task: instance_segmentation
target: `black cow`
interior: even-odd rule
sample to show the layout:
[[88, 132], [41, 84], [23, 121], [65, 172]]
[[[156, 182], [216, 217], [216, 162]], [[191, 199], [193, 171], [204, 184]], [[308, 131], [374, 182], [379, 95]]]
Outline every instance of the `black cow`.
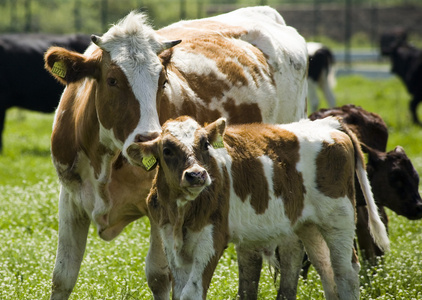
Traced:
[[391, 72], [398, 75], [402, 80], [406, 86], [408, 92], [412, 95], [412, 99], [410, 103], [410, 109], [413, 121], [415, 123], [422, 126], [422, 124], [417, 115], [417, 106], [422, 100], [422, 50], [418, 49], [407, 42], [407, 33], [403, 30], [395, 30], [391, 32], [382, 34], [380, 42], [381, 54], [390, 57], [392, 64], [392, 68]]
[[56, 45], [80, 52], [84, 51], [90, 43], [90, 36], [78, 34], [68, 35], [34, 34], [5, 34], [0, 36], [0, 152], [2, 149], [2, 134], [4, 126], [6, 110], [12, 107], [19, 107], [35, 111], [47, 113], [53, 112], [58, 104], [63, 88], [44, 68], [44, 53], [51, 45]]

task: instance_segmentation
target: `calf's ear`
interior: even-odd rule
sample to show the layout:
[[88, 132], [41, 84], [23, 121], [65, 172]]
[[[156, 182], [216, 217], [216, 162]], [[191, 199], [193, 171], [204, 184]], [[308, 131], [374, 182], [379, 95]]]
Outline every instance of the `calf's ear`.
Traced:
[[99, 58], [89, 58], [86, 56], [77, 52], [71, 51], [61, 47], [50, 47], [46, 52], [44, 56], [45, 66], [46, 70], [52, 74], [58, 81], [65, 85], [69, 83], [74, 82], [86, 77], [97, 78], [99, 74]]
[[223, 138], [225, 132], [226, 126], [226, 119], [224, 118], [219, 118], [219, 119], [212, 123], [206, 126], [205, 129], [207, 131], [208, 139], [211, 145], [215, 148], [222, 148], [224, 147]]
[[141, 167], [148, 171], [154, 170], [158, 163], [158, 138], [151, 141], [139, 143], [134, 143], [129, 146], [126, 151], [128, 160], [132, 165], [140, 166]]

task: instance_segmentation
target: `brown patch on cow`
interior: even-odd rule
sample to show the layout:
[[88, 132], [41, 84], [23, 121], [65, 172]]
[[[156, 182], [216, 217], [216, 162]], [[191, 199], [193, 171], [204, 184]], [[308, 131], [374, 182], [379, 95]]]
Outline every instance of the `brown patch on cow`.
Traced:
[[[232, 166], [233, 186], [236, 193], [244, 202], [249, 195], [251, 197], [252, 206], [258, 214], [263, 214], [268, 207], [269, 195], [269, 188], [262, 164], [258, 158], [266, 154], [274, 162], [273, 179], [275, 196], [282, 196], [285, 207], [286, 214], [293, 224], [301, 214], [304, 204], [304, 196], [305, 190], [301, 173], [297, 172], [296, 165], [299, 159], [299, 142], [294, 134], [274, 126], [270, 126], [262, 124], [253, 124], [244, 129], [242, 125], [229, 127], [225, 135], [225, 141], [228, 145], [227, 149], [232, 157], [233, 161]], [[254, 141], [245, 146], [245, 140]]]
[[[264, 53], [256, 47], [245, 42], [245, 46], [256, 57], [252, 57], [243, 50], [233, 43], [232, 39], [239, 39], [248, 33], [243, 27], [233, 26], [214, 21], [202, 21], [197, 22], [190, 22], [182, 27], [170, 27], [161, 29], [157, 33], [171, 39], [182, 39], [182, 43], [173, 48], [178, 49], [183, 49], [188, 52], [202, 55], [216, 62], [218, 69], [227, 76], [227, 80], [233, 85], [242, 86], [251, 84], [247, 78], [244, 70], [247, 69], [249, 74], [252, 78], [254, 84], [258, 86], [261, 78], [268, 77], [275, 84], [270, 67], [267, 62], [267, 59]], [[162, 58], [168, 58], [171, 53], [167, 52]], [[213, 76], [212, 74], [206, 76]]]
[[230, 90], [230, 87], [226, 81], [220, 80], [218, 79], [216, 74], [212, 72], [206, 75], [206, 79], [204, 81], [204, 76], [193, 73], [188, 74], [180, 71], [181, 76], [185, 78], [186, 82], [189, 86], [195, 93], [201, 99], [208, 104], [212, 102], [216, 98], [220, 99], [224, 95], [224, 91]]
[[240, 124], [244, 123], [245, 116], [248, 116], [248, 122], [255, 122], [257, 123], [262, 122], [262, 117], [260, 109], [258, 104], [254, 103], [250, 104], [242, 103], [238, 105], [235, 104], [235, 100], [229, 97], [226, 102], [223, 104], [224, 110], [228, 112], [229, 116], [230, 124]]
[[275, 196], [282, 197], [285, 209], [285, 213], [293, 225], [301, 215], [304, 207], [304, 202], [305, 188], [303, 182], [303, 177], [301, 173], [297, 171], [296, 166], [300, 159], [299, 150], [300, 147], [299, 142], [295, 134], [284, 129], [278, 128], [279, 129], [274, 129], [268, 141], [268, 147], [267, 152], [274, 162], [274, 178], [273, 180]]
[[347, 196], [354, 203], [354, 184], [355, 156], [353, 145], [351, 140], [346, 134], [338, 132], [330, 133], [335, 142], [331, 144], [325, 142], [322, 144], [322, 148], [316, 159], [316, 181], [318, 190], [325, 195], [332, 198], [337, 198]]

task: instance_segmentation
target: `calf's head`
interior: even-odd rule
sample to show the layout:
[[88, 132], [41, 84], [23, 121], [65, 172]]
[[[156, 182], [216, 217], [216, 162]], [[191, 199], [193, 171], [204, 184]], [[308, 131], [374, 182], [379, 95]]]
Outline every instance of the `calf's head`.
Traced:
[[81, 101], [91, 101], [96, 103], [85, 107], [95, 107], [96, 112], [99, 123], [101, 143], [110, 148], [122, 150], [125, 157], [127, 147], [135, 141], [147, 141], [156, 138], [161, 130], [158, 116], [157, 105], [157, 97], [162, 91], [167, 78], [162, 63], [158, 56], [163, 51], [181, 42], [163, 42], [150, 26], [146, 24], [145, 15], [131, 13], [101, 37], [92, 36], [93, 43], [83, 55], [58, 47], [52, 47], [45, 53], [45, 68], [62, 83], [66, 85], [78, 82], [78, 99], [74, 99], [74, 106], [81, 106]]
[[402, 147], [398, 146], [394, 150], [387, 153], [377, 151], [370, 148], [368, 149], [368, 160], [367, 169], [374, 195], [379, 203], [389, 208], [398, 214], [406, 217], [411, 220], [422, 219], [422, 200], [418, 190], [419, 186], [419, 176]]
[[224, 148], [222, 139], [226, 125], [225, 119], [221, 118], [214, 122], [204, 127], [202, 127], [190, 117], [183, 116], [176, 119], [167, 121], [163, 126], [160, 136], [153, 141], [134, 143], [129, 147], [127, 153], [132, 164], [141, 166], [147, 170], [153, 170], [157, 164], [159, 167], [157, 178], [157, 185], [161, 188], [168, 188], [168, 192], [171, 193], [171, 198], [183, 201], [188, 201], [193, 200], [207, 187], [211, 185], [212, 179], [212, 170], [215, 170], [216, 162], [214, 157], [216, 148]]

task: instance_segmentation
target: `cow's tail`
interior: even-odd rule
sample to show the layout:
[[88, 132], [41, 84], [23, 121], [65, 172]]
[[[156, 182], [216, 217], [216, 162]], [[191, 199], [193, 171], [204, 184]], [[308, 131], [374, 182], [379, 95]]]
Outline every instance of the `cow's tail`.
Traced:
[[360, 143], [354, 133], [344, 124], [342, 124], [343, 130], [348, 134], [351, 139], [353, 143], [355, 154], [356, 174], [367, 205], [366, 205], [368, 213], [369, 225], [369, 229], [372, 237], [379, 248], [385, 252], [389, 250], [390, 244], [386, 228], [379, 215], [377, 206], [376, 205], [366, 171], [363, 153], [361, 149]]

